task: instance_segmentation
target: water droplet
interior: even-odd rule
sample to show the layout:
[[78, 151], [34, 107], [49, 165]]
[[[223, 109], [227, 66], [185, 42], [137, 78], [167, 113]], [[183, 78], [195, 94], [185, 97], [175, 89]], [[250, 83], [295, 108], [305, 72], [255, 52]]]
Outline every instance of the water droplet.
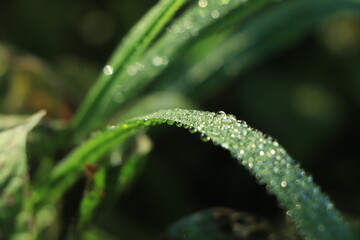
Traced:
[[155, 56], [154, 56], [151, 61], [153, 65], [157, 67], [167, 65], [168, 63], [168, 59], [167, 57]]
[[198, 3], [198, 5], [202, 8], [206, 8], [208, 5], [208, 1], [206, 0], [199, 0]]
[[286, 181], [282, 181], [280, 185], [282, 185], [280, 186], [284, 188], [287, 187], [287, 182]]
[[245, 153], [244, 150], [240, 150], [239, 153], [242, 155]]
[[225, 115], [225, 112], [223, 111], [218, 111], [217, 114], [220, 115]]
[[287, 215], [291, 217], [292, 216], [292, 212], [288, 210], [287, 212], [286, 210], [286, 215]]
[[174, 123], [174, 121], [172, 120], [167, 120], [167, 124], [169, 125], [173, 125]]
[[107, 76], [109, 76], [113, 74], [113, 69], [110, 65], [106, 65], [103, 69], [103, 73]]
[[248, 167], [251, 168], [253, 168], [254, 164], [252, 163], [248, 163]]
[[112, 126], [108, 126], [107, 129], [109, 130], [113, 130], [117, 127], [114, 125], [110, 125]]
[[190, 133], [194, 133], [198, 131], [193, 127], [189, 127], [189, 131]]
[[273, 156], [276, 152], [275, 150], [271, 150], [270, 152]]
[[137, 74], [138, 70], [138, 68], [136, 66], [132, 65], [131, 67], [130, 65], [127, 69], [127, 73], [131, 76], [135, 76]]
[[178, 127], [182, 127], [184, 125], [180, 122], [176, 122], [176, 126]]
[[212, 18], [216, 19], [220, 17], [220, 14], [218, 10], [213, 10], [211, 13]]
[[202, 141], [207, 142], [210, 140], [210, 137], [204, 134], [201, 134], [200, 136]]
[[261, 151], [259, 152], [260, 156], [264, 156], [265, 152], [264, 154], [264, 151]]

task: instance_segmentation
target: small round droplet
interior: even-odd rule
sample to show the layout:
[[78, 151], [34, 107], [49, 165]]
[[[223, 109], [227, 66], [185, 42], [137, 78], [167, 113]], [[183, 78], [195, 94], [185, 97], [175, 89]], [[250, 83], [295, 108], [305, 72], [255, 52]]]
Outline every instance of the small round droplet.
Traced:
[[210, 139], [210, 137], [205, 134], [201, 134], [200, 136], [202, 141], [204, 142], [208, 142]]
[[127, 71], [128, 75], [133, 76], [135, 76], [137, 74], [138, 70], [137, 66], [133, 65], [131, 67], [130, 65], [127, 69]]
[[198, 5], [202, 8], [206, 8], [208, 5], [208, 1], [206, 0], [199, 0], [198, 3]]
[[159, 56], [154, 56], [151, 61], [152, 61], [152, 64], [157, 67], [165, 65], [167, 65], [169, 61], [168, 58]]
[[103, 73], [107, 76], [109, 76], [113, 74], [113, 69], [110, 65], [106, 65], [103, 69]]
[[239, 153], [242, 155], [245, 153], [244, 150], [240, 150]]
[[180, 122], [176, 122], [176, 126], [178, 127], [182, 127], [184, 125]]
[[112, 126], [108, 126], [107, 129], [109, 130], [113, 130], [117, 127], [114, 125], [110, 125]]
[[174, 125], [174, 121], [172, 120], [167, 120], [167, 124], [170, 125]]
[[211, 13], [212, 18], [216, 19], [219, 18], [220, 14], [218, 10], [213, 10]]
[[220, 115], [225, 115], [225, 112], [223, 111], [218, 111], [217, 114]]
[[190, 133], [194, 133], [198, 131], [193, 127], [189, 127], [189, 131]]
[[282, 185], [280, 186], [284, 188], [287, 187], [287, 182], [286, 181], [282, 181], [280, 185]]
[[259, 152], [260, 156], [264, 156], [265, 152], [264, 154], [264, 151], [261, 151]]
[[271, 150], [270, 152], [273, 156], [276, 152], [275, 150]]

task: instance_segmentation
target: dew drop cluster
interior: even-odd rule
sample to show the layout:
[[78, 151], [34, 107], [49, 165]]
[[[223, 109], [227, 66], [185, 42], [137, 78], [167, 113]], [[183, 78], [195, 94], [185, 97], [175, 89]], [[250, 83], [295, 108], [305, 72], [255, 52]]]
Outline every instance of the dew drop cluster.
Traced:
[[[318, 186], [315, 185], [311, 176], [305, 173], [295, 161], [290, 157], [279, 143], [270, 137], [252, 128], [246, 122], [236, 119], [235, 115], [227, 114], [222, 111], [215, 113], [192, 110], [185, 110], [178, 109], [161, 111], [145, 117], [155, 123], [166, 123], [180, 127], [186, 128], [191, 133], [199, 133], [202, 140], [206, 142], [211, 141], [215, 144], [229, 150], [232, 156], [237, 159], [239, 163], [247, 168], [256, 178], [260, 184], [265, 184], [269, 193], [277, 196], [280, 206], [286, 210], [286, 214], [298, 225], [300, 229], [307, 229], [307, 232], [312, 232], [312, 235], [306, 235], [310, 239], [347, 239], [346, 236], [350, 232], [347, 225], [340, 214], [334, 207], [326, 195], [322, 193]], [[319, 225], [318, 222], [325, 222], [325, 225]]]

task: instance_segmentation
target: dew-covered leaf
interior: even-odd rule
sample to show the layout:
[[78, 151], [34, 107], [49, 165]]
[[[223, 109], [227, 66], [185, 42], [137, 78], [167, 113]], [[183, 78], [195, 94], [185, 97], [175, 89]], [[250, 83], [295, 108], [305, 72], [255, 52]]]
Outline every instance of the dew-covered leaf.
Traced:
[[26, 137], [31, 130], [40, 120], [44, 116], [45, 112], [41, 111], [27, 119], [27, 120], [20, 125], [17, 125], [0, 132], [0, 232], [1, 236], [7, 236], [14, 227], [16, 221], [17, 215], [21, 210], [25, 199], [30, 198], [27, 192], [28, 178], [26, 158]]
[[228, 115], [221, 111], [217, 113], [189, 110], [174, 109], [176, 110], [166, 110], [128, 121], [101, 133], [88, 141], [78, 148], [58, 165], [51, 174], [50, 183], [55, 186], [56, 192], [50, 193], [54, 200], [60, 196], [78, 178], [83, 163], [97, 163], [102, 155], [137, 131], [148, 126], [165, 123], [188, 129], [192, 133], [198, 132], [203, 141], [211, 141], [225, 149], [255, 176], [259, 184], [265, 184], [269, 192], [276, 195], [280, 205], [293, 220], [307, 239], [354, 239], [348, 225], [329, 199], [313, 181], [311, 176], [305, 173], [278, 142], [260, 132], [248, 126], [245, 122], [237, 120], [234, 115]]

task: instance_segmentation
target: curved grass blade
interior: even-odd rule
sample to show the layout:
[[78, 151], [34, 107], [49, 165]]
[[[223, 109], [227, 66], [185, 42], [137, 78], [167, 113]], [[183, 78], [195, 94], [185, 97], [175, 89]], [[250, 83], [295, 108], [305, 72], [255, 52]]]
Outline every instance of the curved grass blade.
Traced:
[[[84, 163], [96, 163], [103, 154], [135, 132], [148, 126], [165, 123], [172, 125], [183, 126], [193, 133], [198, 131], [205, 142], [211, 140], [216, 144], [230, 151], [233, 156], [254, 175], [261, 184], [266, 184], [270, 192], [276, 195], [281, 206], [286, 209], [288, 214], [299, 227], [303, 235], [308, 239], [355, 239], [347, 224], [328, 198], [313, 181], [311, 176], [305, 173], [300, 167], [286, 152], [282, 146], [271, 138], [248, 126], [245, 122], [239, 121], [232, 115], [228, 115], [223, 112], [214, 113], [201, 111], [176, 109], [162, 111], [139, 118], [134, 119], [119, 125], [112, 129], [102, 133], [85, 143], [77, 149], [58, 166], [51, 175], [50, 181], [57, 188], [61, 185], [61, 191], [66, 190], [76, 179]], [[57, 191], [57, 198], [62, 192]]]
[[142, 55], [145, 50], [157, 36], [174, 15], [188, 0], [162, 0], [146, 14], [132, 30], [117, 48], [109, 61], [100, 77], [87, 96], [73, 120], [72, 127], [77, 134], [91, 128], [99, 122], [107, 113], [107, 103], [111, 100], [113, 91], [119, 83], [119, 75], [126, 71], [126, 66], [133, 63], [138, 57]]
[[[244, 18], [274, 2], [273, 0], [255, 0], [248, 2], [241, 0], [200, 0], [197, 5], [192, 7], [185, 12], [168, 30], [145, 54], [141, 56], [150, 41], [143, 45], [137, 46], [143, 39], [147, 38], [145, 31], [135, 39], [130, 35], [125, 42], [135, 42], [130, 44], [132, 51], [128, 51], [129, 46], [125, 45], [117, 50], [131, 54], [120, 63], [110, 61], [104, 74], [89, 93], [84, 103], [76, 115], [72, 124], [75, 134], [80, 135], [92, 128], [116, 109], [116, 107], [122, 104], [131, 96], [138, 92], [165, 69], [170, 61], [173, 61], [175, 58], [187, 44], [198, 37], [198, 35], [207, 30], [212, 29], [223, 21], [223, 25], [229, 24], [229, 19], [233, 18], [238, 19]], [[170, 9], [165, 8], [166, 18], [166, 23], [175, 12], [177, 8], [184, 4], [184, 0], [182, 2]], [[165, 20], [158, 16], [159, 24], [150, 17], [146, 20], [151, 20], [160, 25], [156, 30], [165, 25]], [[147, 23], [143, 19], [135, 29], [141, 29], [141, 25]], [[156, 31], [152, 36], [154, 36], [160, 32]], [[145, 29], [152, 26], [147, 24]], [[131, 52], [136, 50], [135, 54]]]

